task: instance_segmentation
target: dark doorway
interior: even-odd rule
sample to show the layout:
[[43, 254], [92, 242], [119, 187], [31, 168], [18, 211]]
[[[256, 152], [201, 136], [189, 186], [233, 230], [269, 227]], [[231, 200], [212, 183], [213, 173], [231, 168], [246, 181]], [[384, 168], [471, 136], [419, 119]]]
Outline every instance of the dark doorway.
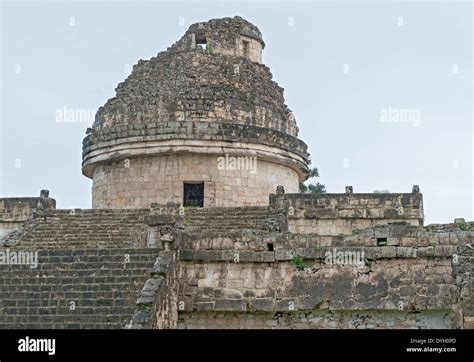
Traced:
[[190, 183], [184, 182], [184, 197], [183, 204], [184, 206], [199, 207], [203, 207], [204, 197], [204, 182], [188, 182]]
[[249, 59], [250, 55], [249, 57], [249, 42], [244, 40], [242, 41], [243, 49], [243, 56], [248, 59]]

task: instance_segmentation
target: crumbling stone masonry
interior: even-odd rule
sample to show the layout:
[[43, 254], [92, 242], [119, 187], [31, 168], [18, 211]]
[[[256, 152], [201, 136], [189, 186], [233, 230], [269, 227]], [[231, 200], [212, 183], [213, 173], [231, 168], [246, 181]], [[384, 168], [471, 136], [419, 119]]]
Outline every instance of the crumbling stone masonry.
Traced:
[[[192, 226], [181, 233], [181, 244], [179, 280], [180, 285], [179, 300], [184, 302], [184, 309], [179, 313], [178, 328], [449, 328], [472, 328], [472, 231], [467, 231], [474, 223], [423, 226], [413, 225], [407, 215], [408, 220], [399, 219], [395, 222], [362, 229], [353, 229], [353, 233], [335, 234], [275, 232], [237, 230], [233, 233], [196, 233], [196, 227]], [[353, 256], [363, 252], [362, 265], [339, 263], [331, 257], [336, 253]], [[328, 197], [340, 200], [344, 194], [336, 195], [312, 195], [313, 202], [325, 204]], [[285, 195], [287, 199], [304, 201], [308, 195]], [[367, 194], [352, 194], [353, 199], [361, 201], [367, 199]], [[358, 220], [360, 213], [353, 213], [342, 220]], [[209, 225], [219, 212], [215, 210], [208, 221]], [[295, 256], [304, 260], [302, 265], [295, 264]], [[380, 198], [397, 199], [398, 194], [391, 197], [376, 195]], [[385, 210], [390, 211], [393, 205], [386, 203]], [[355, 210], [362, 210], [358, 202]], [[421, 206], [421, 194], [416, 194], [419, 199]], [[307, 203], [310, 210], [314, 203]], [[371, 206], [366, 205], [365, 214]], [[272, 200], [278, 195], [271, 195]]]
[[43, 215], [49, 211], [55, 209], [56, 205], [56, 201], [49, 197], [49, 190], [41, 190], [40, 197], [30, 197], [8, 198], [0, 198], [0, 239], [11, 232], [19, 229], [23, 224], [32, 214], [39, 215]]
[[168, 202], [183, 203], [184, 193], [183, 183], [203, 183], [204, 207], [268, 205], [268, 196], [280, 184], [289, 192], [298, 192], [298, 182], [306, 179], [308, 172], [307, 165], [309, 157], [306, 144], [297, 138], [298, 130], [294, 117], [284, 102], [283, 89], [274, 82], [269, 68], [261, 63], [261, 54], [264, 44], [260, 31], [253, 25], [239, 17], [214, 20], [191, 26], [184, 36], [170, 48], [147, 61], [139, 61], [128, 78], [117, 86], [115, 97], [98, 110], [94, 124], [83, 141], [83, 174], [93, 179], [92, 203], [94, 208], [142, 208], [154, 203], [164, 204]]
[[[53, 210], [47, 217], [30, 218], [24, 225], [24, 232], [18, 233], [0, 248], [0, 252], [39, 251], [38, 267], [34, 270], [28, 265], [1, 265], [0, 327], [9, 328], [286, 328], [472, 328], [474, 313], [472, 294], [473, 232], [469, 230], [474, 224], [458, 220], [455, 224], [421, 226], [402, 221], [357, 230], [351, 234], [331, 235], [287, 232], [288, 209], [273, 206], [229, 208], [184, 208], [171, 204], [140, 209]], [[339, 260], [337, 252], [350, 257]]]
[[130, 329], [205, 328], [474, 328], [473, 268], [474, 260], [474, 223], [457, 218], [453, 224], [423, 226], [423, 198], [417, 185], [408, 193], [380, 194], [358, 194], [349, 185], [343, 194], [298, 194], [298, 183], [307, 178], [309, 158], [305, 144], [298, 137], [297, 124], [268, 68], [262, 64], [263, 37], [258, 28], [237, 16], [195, 24], [172, 46], [148, 61], [139, 61], [128, 78], [116, 88], [117, 95], [100, 108], [83, 144], [83, 174], [92, 179], [92, 210], [58, 209], [45, 189], [39, 198], [0, 199], [0, 328], [126, 328]]
[[344, 234], [349, 235], [360, 229], [365, 229], [370, 227], [403, 221], [415, 226], [423, 225], [423, 213], [422, 196], [419, 192], [405, 193], [387, 193], [355, 194], [350, 193], [342, 194], [278, 194], [270, 196], [270, 205], [287, 207], [289, 211], [289, 231], [303, 233], [316, 233], [324, 235], [337, 235]]

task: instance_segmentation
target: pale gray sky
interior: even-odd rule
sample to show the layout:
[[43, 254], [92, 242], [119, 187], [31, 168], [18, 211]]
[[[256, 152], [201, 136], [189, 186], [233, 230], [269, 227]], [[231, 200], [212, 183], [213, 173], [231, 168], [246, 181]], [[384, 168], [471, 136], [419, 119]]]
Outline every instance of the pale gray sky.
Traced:
[[[413, 184], [419, 184], [423, 193], [427, 223], [450, 222], [456, 217], [473, 219], [472, 32], [473, 12], [470, 2], [292, 2], [136, 2], [3, 2], [1, 20], [2, 43], [1, 56], [1, 162], [0, 193], [2, 197], [37, 196], [41, 188], [48, 188], [60, 208], [91, 207], [90, 180], [81, 175], [81, 143], [88, 123], [57, 123], [57, 110], [70, 109], [95, 110], [113, 96], [116, 85], [127, 77], [132, 66], [140, 59], [148, 59], [178, 40], [191, 23], [220, 17], [240, 15], [259, 27], [265, 40], [264, 63], [270, 67], [275, 79], [285, 90], [286, 102], [296, 116], [300, 129], [300, 137], [308, 144], [313, 164], [319, 167], [322, 181], [330, 192], [344, 192], [344, 185], [353, 185], [355, 193], [386, 189], [395, 192], [410, 192]], [[381, 119], [381, 113], [390, 110], [410, 110], [407, 119]]]

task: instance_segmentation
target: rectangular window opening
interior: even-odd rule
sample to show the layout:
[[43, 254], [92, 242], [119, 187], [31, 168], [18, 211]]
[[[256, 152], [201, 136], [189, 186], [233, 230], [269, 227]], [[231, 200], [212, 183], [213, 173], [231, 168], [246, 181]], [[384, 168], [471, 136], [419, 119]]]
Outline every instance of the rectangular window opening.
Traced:
[[189, 206], [190, 207], [203, 207], [204, 199], [204, 182], [184, 182], [184, 189], [183, 206], [185, 207]]
[[249, 46], [250, 45], [248, 41], [244, 40], [242, 42], [243, 51], [243, 55], [245, 58], [249, 58], [250, 55]]
[[197, 35], [196, 38], [196, 45], [200, 47], [205, 50], [207, 49], [207, 40], [205, 36], [203, 35]]

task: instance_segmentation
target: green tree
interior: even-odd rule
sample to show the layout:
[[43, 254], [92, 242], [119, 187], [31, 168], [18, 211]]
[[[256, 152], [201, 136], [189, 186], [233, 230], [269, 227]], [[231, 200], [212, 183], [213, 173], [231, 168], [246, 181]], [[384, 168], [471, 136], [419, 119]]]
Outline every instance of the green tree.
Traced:
[[326, 193], [326, 191], [325, 186], [318, 182], [314, 183], [314, 179], [319, 177], [319, 172], [317, 168], [313, 167], [314, 168], [310, 168], [308, 180], [305, 182], [309, 183], [307, 184], [300, 182], [299, 187], [300, 193]]

